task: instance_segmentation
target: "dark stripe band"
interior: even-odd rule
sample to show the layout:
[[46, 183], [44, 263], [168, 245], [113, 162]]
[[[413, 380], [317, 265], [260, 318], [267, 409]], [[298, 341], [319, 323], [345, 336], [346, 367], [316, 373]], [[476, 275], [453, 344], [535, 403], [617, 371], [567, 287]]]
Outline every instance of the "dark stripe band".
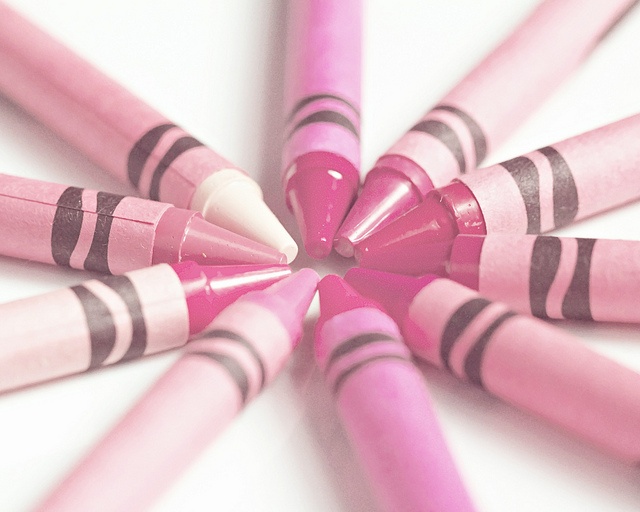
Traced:
[[291, 130], [287, 136], [287, 140], [291, 138], [295, 132], [296, 132], [301, 128], [308, 125], [316, 123], [328, 123], [338, 125], [348, 130], [359, 140], [359, 134], [358, 129], [347, 117], [340, 113], [328, 110], [321, 110], [313, 113], [300, 120]]
[[453, 348], [456, 342], [462, 333], [469, 325], [491, 302], [484, 298], [478, 297], [470, 300], [461, 305], [450, 317], [444, 329], [441, 337], [440, 352], [440, 358], [445, 368], [451, 370], [449, 359]]
[[347, 339], [334, 348], [328, 358], [326, 366], [325, 373], [329, 372], [331, 367], [337, 359], [359, 348], [368, 344], [377, 342], [390, 341], [394, 342], [399, 340], [388, 334], [382, 333], [366, 333]]
[[290, 123], [295, 116], [302, 108], [311, 103], [317, 101], [325, 99], [331, 99], [336, 100], [344, 104], [350, 108], [356, 115], [360, 119], [360, 113], [358, 109], [351, 103], [345, 99], [339, 96], [331, 94], [316, 94], [304, 98], [299, 101], [292, 109], [290, 114], [287, 119], [286, 123]]
[[149, 192], [149, 197], [154, 200], [159, 200], [159, 194], [161, 179], [172, 163], [180, 156], [191, 149], [203, 146], [201, 142], [190, 136], [186, 136], [176, 140], [158, 164], [152, 176]]
[[93, 270], [104, 273], [110, 273], [108, 258], [108, 251], [110, 236], [110, 232], [113, 220], [113, 216], [116, 208], [124, 198], [124, 196], [111, 194], [103, 192], [97, 192], [97, 206], [96, 210], [97, 214], [96, 224], [92, 241], [90, 248], [84, 263], [84, 268], [88, 270]]
[[456, 159], [459, 169], [459, 173], [464, 173], [466, 170], [466, 163], [461, 143], [455, 131], [445, 123], [435, 120], [424, 120], [412, 127], [409, 131], [420, 132], [426, 133], [437, 139], [445, 145]]
[[357, 371], [372, 363], [384, 360], [388, 360], [403, 361], [401, 362], [412, 364], [409, 358], [400, 355], [390, 354], [380, 354], [362, 360], [345, 369], [335, 380], [331, 391], [335, 394], [339, 393], [346, 380]]
[[434, 111], [441, 110], [452, 113], [459, 117], [465, 124], [470, 133], [473, 140], [476, 160], [476, 166], [483, 161], [486, 156], [487, 148], [486, 138], [481, 128], [472, 117], [465, 112], [455, 107], [447, 105], [439, 105], [433, 108]]
[[527, 234], [535, 234], [540, 233], [541, 229], [540, 208], [540, 194], [539, 173], [537, 168], [531, 160], [525, 157], [517, 157], [499, 164], [503, 167], [510, 173], [516, 183], [524, 202], [527, 218]]
[[566, 319], [593, 320], [590, 308], [590, 274], [592, 255], [596, 239], [577, 239], [578, 247], [577, 261], [572, 279], [562, 304], [562, 314]]
[[51, 234], [51, 249], [53, 259], [57, 265], [66, 266], [70, 266], [70, 259], [79, 239], [82, 228], [83, 217], [82, 202], [82, 198], [83, 188], [69, 187], [63, 191], [57, 202], [57, 208], [54, 215]]
[[149, 157], [165, 133], [172, 128], [177, 126], [169, 123], [157, 126], [151, 129], [142, 136], [134, 145], [129, 153], [127, 165], [128, 175], [129, 180], [134, 187], [138, 187], [143, 169]]
[[553, 178], [553, 197], [554, 219], [554, 227], [559, 228], [572, 222], [577, 215], [579, 203], [577, 187], [570, 169], [567, 163], [557, 150], [552, 147], [545, 147], [537, 150], [547, 158], [550, 164]]
[[206, 357], [218, 363], [225, 368], [238, 387], [241, 395], [241, 401], [243, 405], [246, 403], [249, 390], [249, 383], [248, 378], [241, 365], [233, 358], [227, 355], [208, 351], [190, 351], [185, 355], [193, 355]]
[[560, 265], [562, 250], [562, 245], [560, 240], [556, 237], [542, 236], [537, 236], [532, 249], [529, 279], [529, 296], [531, 315], [542, 318], [548, 318], [546, 307], [549, 291], [558, 271]]

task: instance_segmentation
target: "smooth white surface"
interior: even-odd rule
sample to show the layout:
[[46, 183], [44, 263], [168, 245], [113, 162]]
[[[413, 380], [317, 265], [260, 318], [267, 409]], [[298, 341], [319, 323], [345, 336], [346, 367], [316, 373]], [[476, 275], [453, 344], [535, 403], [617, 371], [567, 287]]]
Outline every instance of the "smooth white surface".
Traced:
[[[206, 143], [248, 171], [262, 185], [267, 202], [299, 241], [292, 218], [286, 211], [279, 182], [284, 22], [283, 0], [191, 0], [184, 2], [157, 0], [58, 0], [9, 0], [11, 4]], [[377, 508], [347, 442], [312, 355], [313, 320], [318, 311], [316, 302], [308, 317], [306, 335], [286, 370], [158, 501], [154, 511], [302, 511], [375, 512]], [[640, 510], [640, 471], [617, 462], [548, 425], [446, 375], [424, 367], [450, 445], [480, 511], [587, 512]], [[535, 5], [535, 0], [394, 0], [366, 0], [363, 118], [363, 162], [365, 168], [450, 88]], [[174, 352], [0, 396], [0, 511], [29, 511], [175, 359]], [[489, 161], [496, 162], [640, 111], [640, 6], [607, 38], [586, 63]], [[122, 193], [131, 192], [8, 101], [0, 97], [0, 171]], [[1, 258], [0, 263], [0, 300], [8, 301], [89, 279], [88, 273]], [[557, 322], [600, 351], [640, 372], [640, 329], [636, 326], [598, 325]], [[563, 229], [562, 235], [640, 239], [640, 203]], [[350, 263], [336, 256], [319, 264], [301, 254], [294, 266], [313, 266], [321, 272], [343, 273]]]

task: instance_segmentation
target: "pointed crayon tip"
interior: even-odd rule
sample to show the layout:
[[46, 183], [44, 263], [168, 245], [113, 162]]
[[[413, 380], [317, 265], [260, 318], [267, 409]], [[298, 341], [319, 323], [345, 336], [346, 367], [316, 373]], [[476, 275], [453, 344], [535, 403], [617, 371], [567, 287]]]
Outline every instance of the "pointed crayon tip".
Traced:
[[345, 274], [345, 279], [356, 291], [380, 304], [390, 316], [400, 323], [404, 318], [413, 299], [420, 290], [439, 277], [435, 275], [428, 275], [417, 277], [397, 274], [362, 268], [352, 268]]

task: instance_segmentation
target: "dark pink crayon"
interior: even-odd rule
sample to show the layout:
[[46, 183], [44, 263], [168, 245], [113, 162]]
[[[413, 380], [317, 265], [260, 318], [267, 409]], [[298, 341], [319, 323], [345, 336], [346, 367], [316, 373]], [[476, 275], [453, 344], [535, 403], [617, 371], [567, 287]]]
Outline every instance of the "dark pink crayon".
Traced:
[[91, 510], [95, 512], [147, 511], [151, 504], [207, 445], [219, 435], [248, 402], [276, 377], [301, 337], [303, 320], [316, 289], [318, 275], [310, 269], [304, 269], [263, 291], [246, 294], [219, 314], [202, 338], [189, 344], [181, 358], [156, 383], [110, 432], [93, 449], [37, 509], [43, 511]]
[[205, 221], [199, 213], [174, 207], [170, 204], [36, 180], [0, 174], [0, 254], [8, 256], [112, 274], [120, 274], [157, 263], [177, 263], [188, 259], [206, 265], [249, 264], [277, 264], [286, 262], [286, 256], [271, 248]]
[[440, 428], [423, 376], [413, 364], [408, 350], [394, 321], [370, 300], [364, 298], [338, 276], [328, 275], [319, 283], [320, 313], [315, 336], [316, 357], [333, 392], [341, 419], [356, 451], [385, 510], [396, 512], [411, 512], [420, 510], [461, 512], [475, 510], [457, 471]]
[[476, 385], [519, 408], [532, 412], [631, 464], [640, 464], [640, 374], [593, 351], [572, 335], [539, 319], [514, 313], [503, 303], [490, 301], [472, 290], [450, 280], [431, 275], [419, 278], [357, 268], [347, 272], [346, 280], [360, 292], [380, 302], [396, 320], [411, 351], [417, 356], [439, 367], [447, 370], [460, 379]]
[[640, 114], [627, 118], [487, 168], [460, 177], [447, 186], [431, 191], [422, 203], [356, 246], [356, 258], [361, 266], [394, 272], [419, 275], [431, 272], [439, 272], [450, 251], [453, 238], [459, 234], [491, 234], [495, 233], [536, 234], [554, 229], [636, 199], [640, 196], [640, 144]]
[[185, 262], [171, 266], [162, 264], [129, 272], [122, 275], [90, 280], [79, 285], [0, 305], [3, 326], [0, 335], [0, 391], [5, 391], [135, 358], [184, 345], [190, 337], [202, 332], [222, 309], [247, 292], [264, 288], [290, 274], [288, 265], [244, 265], [224, 267], [202, 266], [194, 262]]
[[443, 186], [458, 176], [477, 167], [488, 152], [499, 145], [593, 50], [601, 40], [635, 4], [637, 0], [619, 0], [604, 2], [600, 0], [548, 0], [541, 3], [525, 21], [380, 158], [367, 176], [361, 193], [338, 232], [335, 244], [336, 250], [344, 256], [352, 256], [355, 245], [422, 201], [430, 190]]
[[283, 180], [286, 200], [298, 223], [306, 250], [311, 257], [319, 259], [328, 256], [331, 251], [335, 234], [358, 190], [360, 158], [360, 96], [362, 0], [299, 0], [288, 4], [288, 34], [285, 91], [286, 138], [283, 150]]

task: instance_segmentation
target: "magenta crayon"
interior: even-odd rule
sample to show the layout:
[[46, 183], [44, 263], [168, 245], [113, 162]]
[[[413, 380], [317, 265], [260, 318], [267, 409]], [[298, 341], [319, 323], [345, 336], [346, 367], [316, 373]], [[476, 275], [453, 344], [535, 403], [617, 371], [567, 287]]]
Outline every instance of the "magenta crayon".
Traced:
[[419, 275], [438, 270], [450, 252], [452, 240], [458, 234], [491, 234], [495, 233], [536, 234], [554, 229], [639, 198], [640, 194], [640, 147], [637, 143], [640, 136], [640, 114], [624, 119], [512, 159], [460, 177], [450, 184], [428, 193], [423, 202], [356, 246], [356, 258], [361, 266], [394, 272]]
[[77, 466], [38, 509], [44, 511], [90, 510], [94, 512], [147, 510], [150, 504], [180, 473], [231, 421], [250, 400], [275, 378], [302, 336], [302, 322], [316, 289], [318, 275], [310, 269], [304, 269], [263, 291], [247, 293], [219, 314], [201, 339], [191, 342], [182, 356], [111, 431]]
[[169, 204], [128, 196], [0, 174], [0, 254], [18, 258], [107, 273], [118, 274], [159, 263], [177, 263], [188, 259], [206, 265], [249, 264], [277, 264], [286, 262], [286, 256], [274, 249], [205, 221], [200, 213], [175, 207]]
[[475, 510], [458, 473], [437, 420], [423, 376], [414, 365], [395, 322], [370, 300], [365, 299], [338, 276], [328, 275], [319, 283], [320, 313], [315, 335], [315, 349], [318, 362], [334, 395], [339, 414], [354, 447], [385, 510], [394, 512], [433, 511], [459, 512]]
[[359, 292], [379, 302], [398, 323], [408, 346], [414, 355], [450, 372], [458, 378], [475, 385], [515, 406], [537, 415], [630, 464], [640, 464], [640, 374], [593, 351], [572, 335], [542, 320], [513, 312], [503, 303], [491, 301], [459, 283], [432, 275], [413, 277], [365, 269], [350, 269], [345, 278]]
[[356, 195], [359, 184], [360, 146], [360, 104], [362, 0], [297, 0], [288, 3], [288, 25], [285, 93], [285, 142], [283, 150], [283, 180], [286, 202], [296, 218], [307, 254], [318, 259], [328, 256], [332, 249], [334, 236]]
[[640, 242], [636, 241], [523, 235], [497, 234], [493, 235], [460, 235], [454, 240], [447, 267], [450, 278], [480, 292], [489, 299], [505, 302], [518, 311], [545, 318], [639, 323], [640, 319], [638, 308], [640, 285]]
[[264, 288], [290, 274], [288, 265], [201, 266], [194, 262], [184, 262], [172, 266], [163, 264], [132, 271], [122, 275], [90, 280], [75, 286], [0, 305], [2, 328], [0, 332], [0, 392], [124, 361], [184, 345], [189, 338], [203, 331], [221, 310], [245, 293]]
[[459, 175], [478, 167], [487, 153], [495, 148], [589, 55], [599, 42], [635, 4], [636, 0], [619, 0], [604, 2], [600, 0], [548, 0], [541, 3], [526, 20], [387, 151], [378, 160], [367, 176], [361, 194], [338, 232], [335, 248], [343, 256], [353, 256], [353, 246], [397, 217], [423, 201], [428, 191], [446, 184]]
[[0, 91], [84, 153], [101, 167], [137, 188], [142, 195], [187, 209], [199, 210], [207, 220], [232, 231], [275, 248], [291, 261], [298, 251], [295, 243], [263, 201], [261, 188], [247, 174], [177, 126], [84, 60], [4, 4], [0, 2]]

